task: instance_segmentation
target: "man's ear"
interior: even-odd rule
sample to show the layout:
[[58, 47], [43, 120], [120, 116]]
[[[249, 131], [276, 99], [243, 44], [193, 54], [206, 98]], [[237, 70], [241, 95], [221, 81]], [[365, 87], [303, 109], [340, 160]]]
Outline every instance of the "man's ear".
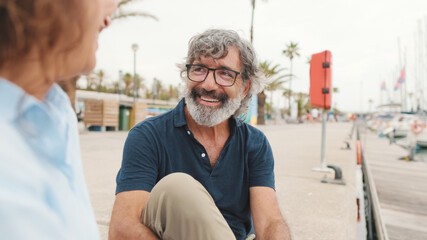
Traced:
[[243, 94], [242, 100], [244, 98], [245, 98], [248, 93], [251, 86], [252, 82], [253, 81], [249, 80], [245, 83]]

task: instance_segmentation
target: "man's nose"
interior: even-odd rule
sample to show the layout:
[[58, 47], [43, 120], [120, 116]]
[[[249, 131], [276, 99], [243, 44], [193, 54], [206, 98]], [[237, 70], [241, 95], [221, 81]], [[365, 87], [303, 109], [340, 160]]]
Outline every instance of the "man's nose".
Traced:
[[218, 86], [215, 80], [215, 78], [214, 74], [215, 74], [213, 70], [209, 70], [209, 72], [204, 82], [203, 83], [203, 88], [207, 90], [208, 91], [214, 90], [218, 88]]

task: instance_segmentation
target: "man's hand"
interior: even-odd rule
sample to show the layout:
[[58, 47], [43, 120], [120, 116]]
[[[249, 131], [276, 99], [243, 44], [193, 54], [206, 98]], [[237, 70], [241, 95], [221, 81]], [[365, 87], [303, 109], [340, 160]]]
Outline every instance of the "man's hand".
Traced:
[[150, 193], [145, 191], [125, 191], [117, 194], [112, 213], [109, 230], [109, 240], [120, 240], [124, 239], [131, 240], [135, 239], [154, 240], [158, 239], [156, 235], [148, 228], [142, 224], [141, 219], [142, 214]]
[[274, 189], [267, 187], [250, 187], [250, 205], [252, 214], [256, 237], [257, 240], [262, 240], [266, 239], [271, 240], [290, 240], [291, 238], [290, 232], [288, 227], [286, 223], [281, 214], [276, 195]]

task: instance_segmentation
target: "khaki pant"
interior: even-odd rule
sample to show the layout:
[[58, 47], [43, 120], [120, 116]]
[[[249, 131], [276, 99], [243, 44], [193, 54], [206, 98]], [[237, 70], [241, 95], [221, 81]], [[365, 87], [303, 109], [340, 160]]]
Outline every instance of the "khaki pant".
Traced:
[[188, 174], [180, 173], [173, 173], [160, 180], [152, 190], [143, 213], [142, 220], [143, 224], [150, 228], [160, 239], [167, 240], [222, 240], [235, 239], [235, 236], [210, 195], [202, 185]]

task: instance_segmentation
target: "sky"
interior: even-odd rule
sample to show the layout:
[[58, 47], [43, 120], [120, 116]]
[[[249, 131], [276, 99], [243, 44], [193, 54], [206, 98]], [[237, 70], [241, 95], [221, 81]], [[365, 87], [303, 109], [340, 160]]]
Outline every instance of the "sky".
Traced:
[[[329, 49], [332, 53], [332, 84], [339, 92], [333, 94], [332, 106], [347, 112], [374, 110], [377, 105], [386, 103], [388, 97], [386, 91], [380, 91], [381, 82], [385, 81], [390, 98], [399, 101], [400, 91], [392, 91], [399, 76], [401, 66], [406, 62], [406, 92], [417, 92], [421, 85], [416, 70], [415, 60], [420, 52], [417, 41], [420, 30], [427, 36], [427, 0], [271, 0], [265, 1], [257, 0], [254, 19], [254, 46], [260, 61], [267, 60], [289, 70], [290, 62], [282, 52], [290, 41], [298, 43], [301, 56], [294, 59], [293, 70], [292, 91], [309, 93], [309, 65], [306, 60], [313, 54]], [[210, 28], [223, 28], [236, 30], [242, 37], [250, 40], [251, 0], [142, 0], [128, 5], [130, 10], [147, 12], [158, 17], [158, 21], [148, 18], [130, 18], [114, 21], [111, 26], [100, 34], [97, 55], [98, 62], [94, 70], [104, 70], [109, 81], [117, 81], [119, 77], [119, 70], [133, 74], [134, 62], [131, 45], [135, 43], [139, 46], [136, 56], [136, 72], [144, 78], [146, 86], [151, 86], [154, 77], [166, 84], [177, 85], [181, 82], [176, 64], [183, 62], [187, 52], [189, 38]], [[284, 105], [285, 98], [280, 99], [280, 94], [274, 94], [277, 105]], [[372, 107], [369, 103], [370, 98], [373, 102]], [[288, 88], [288, 82], [283, 85]]]

